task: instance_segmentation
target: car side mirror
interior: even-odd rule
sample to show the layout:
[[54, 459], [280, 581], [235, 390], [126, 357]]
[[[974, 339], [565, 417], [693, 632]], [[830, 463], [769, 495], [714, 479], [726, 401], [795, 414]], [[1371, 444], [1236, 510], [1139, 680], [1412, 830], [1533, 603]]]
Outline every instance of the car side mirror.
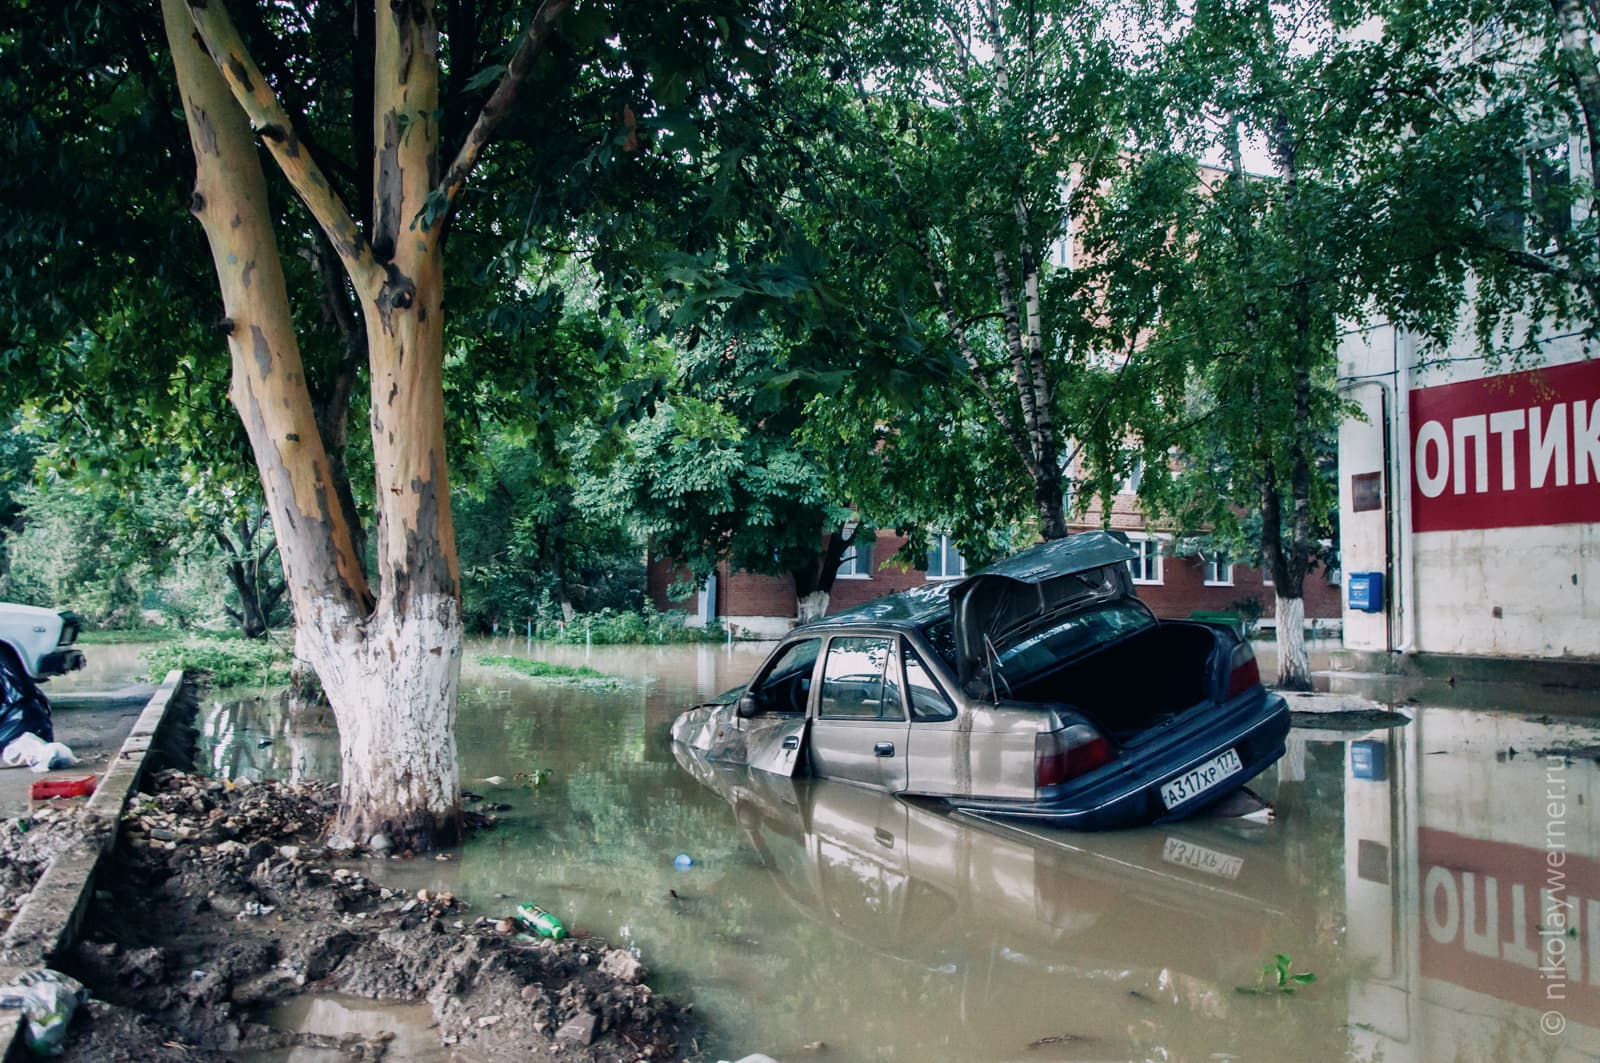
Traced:
[[736, 716], [745, 720], [759, 714], [760, 708], [754, 694], [749, 691], [740, 696], [736, 704]]

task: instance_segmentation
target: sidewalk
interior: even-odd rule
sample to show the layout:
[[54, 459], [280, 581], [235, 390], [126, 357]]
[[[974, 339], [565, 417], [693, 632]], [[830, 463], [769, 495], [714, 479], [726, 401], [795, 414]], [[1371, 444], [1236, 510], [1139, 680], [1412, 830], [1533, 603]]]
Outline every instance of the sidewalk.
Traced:
[[32, 783], [42, 778], [79, 777], [91, 773], [104, 777], [110, 761], [121, 747], [156, 688], [147, 684], [131, 684], [116, 690], [100, 692], [72, 692], [53, 697], [47, 684], [44, 689], [51, 702], [55, 739], [70, 747], [81, 763], [76, 766], [39, 775], [24, 767], [10, 768], [0, 767], [0, 819], [25, 815], [30, 809], [29, 791]]

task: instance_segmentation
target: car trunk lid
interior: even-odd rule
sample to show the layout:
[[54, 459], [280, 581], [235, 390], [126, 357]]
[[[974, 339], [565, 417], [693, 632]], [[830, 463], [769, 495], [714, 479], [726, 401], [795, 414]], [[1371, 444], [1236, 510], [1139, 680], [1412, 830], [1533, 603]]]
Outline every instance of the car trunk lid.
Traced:
[[1138, 555], [1124, 543], [1106, 532], [1090, 532], [1048, 542], [990, 566], [955, 586], [949, 593], [959, 682], [965, 687], [983, 665], [987, 655], [1045, 622], [1077, 610], [1131, 594], [1131, 581], [1125, 563]]

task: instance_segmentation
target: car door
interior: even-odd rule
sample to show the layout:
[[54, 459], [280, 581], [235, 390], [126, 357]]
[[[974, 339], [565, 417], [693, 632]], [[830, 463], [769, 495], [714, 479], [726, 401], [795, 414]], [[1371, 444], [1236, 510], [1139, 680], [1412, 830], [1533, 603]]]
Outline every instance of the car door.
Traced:
[[973, 792], [972, 769], [972, 716], [970, 712], [964, 717], [958, 712], [955, 699], [947, 690], [925, 658], [915, 647], [907, 643], [904, 648], [906, 692], [910, 710], [910, 730], [908, 738], [908, 789], [913, 793], [943, 795], [969, 795]]
[[743, 722], [747, 766], [757, 770], [787, 776], [794, 774], [805, 739], [808, 722], [807, 714], [821, 639], [809, 638], [792, 642], [780, 649], [749, 688], [749, 694], [759, 714]]
[[897, 793], [906, 789], [909, 727], [904, 700], [897, 635], [837, 635], [830, 639], [824, 657], [820, 688], [814, 709], [809, 745], [813, 774]]

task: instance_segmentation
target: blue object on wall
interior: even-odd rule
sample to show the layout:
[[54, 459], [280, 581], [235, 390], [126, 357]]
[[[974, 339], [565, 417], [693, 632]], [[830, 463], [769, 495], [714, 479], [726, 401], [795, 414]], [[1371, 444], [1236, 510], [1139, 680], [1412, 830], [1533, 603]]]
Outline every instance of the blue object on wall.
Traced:
[[1384, 607], [1383, 580], [1383, 572], [1351, 572], [1348, 578], [1347, 605], [1351, 610], [1372, 613], [1382, 612]]
[[1352, 741], [1350, 748], [1351, 775], [1356, 779], [1382, 782], [1387, 780], [1387, 744], [1381, 740], [1369, 740]]

